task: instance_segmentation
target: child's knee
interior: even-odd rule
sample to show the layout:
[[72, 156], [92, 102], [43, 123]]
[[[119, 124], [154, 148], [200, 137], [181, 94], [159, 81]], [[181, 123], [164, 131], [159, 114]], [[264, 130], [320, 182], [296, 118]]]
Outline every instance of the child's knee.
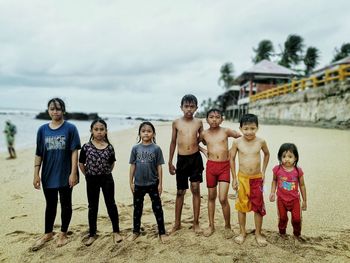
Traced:
[[186, 191], [187, 190], [177, 190], [177, 194], [176, 192], [177, 197], [183, 197], [185, 195]]

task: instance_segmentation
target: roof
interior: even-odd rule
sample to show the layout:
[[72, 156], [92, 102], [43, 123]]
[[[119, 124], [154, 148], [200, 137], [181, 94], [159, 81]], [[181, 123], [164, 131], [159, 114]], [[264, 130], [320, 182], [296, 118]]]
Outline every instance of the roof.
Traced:
[[312, 74], [318, 75], [319, 74], [324, 72], [325, 70], [330, 69], [336, 68], [336, 66], [344, 64], [350, 64], [350, 56], [344, 58], [329, 64], [323, 67], [312, 72]]
[[298, 75], [298, 73], [297, 72], [290, 69], [267, 60], [262, 60], [249, 69], [244, 71], [243, 72], [237, 79], [239, 82], [249, 78], [252, 76], [257, 75], [266, 75], [267, 78], [280, 77], [289, 77]]

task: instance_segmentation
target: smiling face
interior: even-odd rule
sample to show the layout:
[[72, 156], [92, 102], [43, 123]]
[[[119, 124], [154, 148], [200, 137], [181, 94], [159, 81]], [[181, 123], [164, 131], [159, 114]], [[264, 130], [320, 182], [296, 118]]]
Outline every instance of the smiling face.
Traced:
[[282, 158], [282, 165], [286, 168], [290, 168], [294, 167], [296, 162], [296, 158], [294, 154], [290, 151], [285, 151], [284, 153], [283, 151]]
[[255, 139], [256, 137], [256, 133], [258, 130], [258, 125], [257, 127], [256, 123], [244, 123], [240, 129], [240, 130], [242, 133], [244, 138], [249, 141]]
[[63, 120], [63, 115], [64, 113], [62, 109], [60, 104], [57, 102], [51, 102], [48, 107], [48, 113], [52, 120], [58, 122], [62, 120]]
[[208, 114], [207, 121], [210, 127], [211, 128], [215, 128], [219, 127], [223, 120], [223, 118], [219, 112], [213, 111]]
[[181, 105], [181, 109], [184, 114], [184, 117], [187, 118], [193, 118], [193, 116], [196, 111], [198, 107], [197, 106], [194, 102], [185, 102]]
[[146, 124], [141, 127], [139, 135], [142, 141], [142, 143], [150, 143], [152, 142], [155, 135], [151, 126]]
[[94, 140], [99, 141], [103, 141], [105, 138], [107, 133], [107, 129], [106, 129], [105, 125], [99, 122], [96, 122], [93, 126], [90, 132], [91, 132], [92, 136], [93, 136]]

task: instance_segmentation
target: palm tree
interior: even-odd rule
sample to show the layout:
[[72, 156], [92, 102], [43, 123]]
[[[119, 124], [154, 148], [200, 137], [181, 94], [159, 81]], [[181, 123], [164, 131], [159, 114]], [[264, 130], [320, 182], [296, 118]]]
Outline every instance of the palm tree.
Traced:
[[304, 45], [303, 43], [304, 41], [302, 37], [298, 35], [292, 34], [287, 37], [287, 39], [284, 44], [284, 48], [281, 55], [282, 55], [279, 64], [288, 68], [292, 68], [291, 67], [292, 64], [297, 65], [302, 59], [302, 54]]
[[219, 83], [220, 87], [222, 82], [224, 84], [222, 86], [226, 89], [230, 88], [233, 84], [234, 78], [233, 72], [234, 74], [234, 68], [232, 63], [228, 62], [221, 66], [220, 71], [221, 75], [218, 81], [218, 85]]
[[318, 63], [318, 60], [320, 56], [320, 53], [318, 49], [314, 47], [308, 47], [308, 50], [307, 48], [306, 53], [303, 60], [305, 65], [305, 75], [309, 75], [314, 68], [315, 68]]
[[333, 62], [337, 61], [346, 57], [350, 55], [350, 43], [343, 43], [340, 49], [340, 50], [336, 48], [335, 47], [335, 52], [336, 52], [332, 61]]
[[268, 60], [270, 60], [270, 58], [273, 54], [274, 50], [273, 43], [269, 40], [264, 40], [260, 41], [257, 48], [253, 48], [253, 51], [256, 53], [255, 56], [252, 61], [253, 61], [254, 64], [256, 64], [261, 61], [265, 59]]

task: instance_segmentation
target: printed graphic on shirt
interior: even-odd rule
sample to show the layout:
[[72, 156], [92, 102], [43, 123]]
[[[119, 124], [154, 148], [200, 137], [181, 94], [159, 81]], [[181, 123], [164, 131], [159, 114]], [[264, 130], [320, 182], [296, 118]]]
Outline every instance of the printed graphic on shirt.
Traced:
[[59, 135], [57, 136], [49, 136], [45, 137], [45, 145], [47, 150], [62, 150], [66, 148], [66, 137], [63, 135]]
[[281, 188], [287, 191], [292, 191], [296, 189], [296, 182], [289, 182], [287, 181], [287, 177], [281, 177], [280, 188]]
[[153, 152], [142, 151], [138, 151], [136, 155], [137, 162], [138, 161], [142, 163], [151, 162], [153, 162], [155, 160], [156, 156], [157, 155]]

